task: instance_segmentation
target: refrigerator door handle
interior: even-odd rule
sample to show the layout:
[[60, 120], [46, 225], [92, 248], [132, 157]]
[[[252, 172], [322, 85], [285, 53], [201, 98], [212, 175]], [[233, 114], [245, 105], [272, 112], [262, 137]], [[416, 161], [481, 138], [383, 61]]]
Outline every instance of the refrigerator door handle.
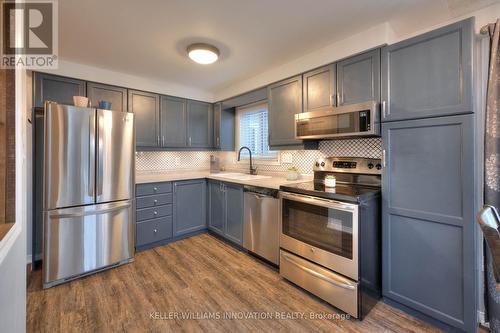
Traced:
[[60, 213], [56, 210], [57, 211], [52, 211], [49, 215], [50, 218], [60, 218], [58, 219], [66, 218], [70, 218], [81, 217], [91, 215], [100, 215], [120, 210], [130, 207], [132, 204], [131, 200], [122, 203], [106, 204], [106, 208], [99, 208], [90, 210], [82, 209], [62, 209], [62, 211], [68, 211]]
[[95, 115], [91, 115], [89, 118], [89, 147], [88, 170], [88, 195], [95, 198], [95, 143], [96, 145], [95, 138]]
[[[96, 183], [97, 189], [97, 197], [101, 196], [103, 192], [103, 180], [104, 172], [103, 167], [104, 169], [103, 157], [104, 159], [103, 152], [103, 140], [98, 139], [97, 144], [98, 148], [97, 165], [97, 179]], [[104, 121], [102, 116], [98, 112], [98, 131], [97, 136], [98, 138], [102, 135], [104, 135]]]

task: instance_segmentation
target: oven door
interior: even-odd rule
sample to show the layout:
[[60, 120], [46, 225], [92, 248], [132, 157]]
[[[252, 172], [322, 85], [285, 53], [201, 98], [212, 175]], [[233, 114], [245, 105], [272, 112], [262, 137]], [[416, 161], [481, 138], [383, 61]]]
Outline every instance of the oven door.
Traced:
[[281, 224], [280, 247], [355, 280], [358, 280], [358, 205], [346, 203], [303, 195], [281, 192]]

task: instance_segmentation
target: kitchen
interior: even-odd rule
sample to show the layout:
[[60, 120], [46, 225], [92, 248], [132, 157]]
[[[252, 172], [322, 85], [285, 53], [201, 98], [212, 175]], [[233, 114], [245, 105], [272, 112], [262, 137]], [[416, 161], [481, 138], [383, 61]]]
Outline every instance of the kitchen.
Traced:
[[[496, 150], [496, 87], [500, 4], [496, 1], [418, 1], [414, 3], [342, 4], [320, 1], [310, 8], [304, 1], [209, 4], [201, 1], [140, 3], [111, 1], [56, 2], [59, 34], [58, 68], [31, 68], [16, 73], [16, 113], [22, 123], [24, 167], [16, 169], [16, 180], [24, 175], [25, 197], [15, 196], [26, 221], [17, 228], [23, 242], [23, 274], [14, 282], [0, 274], [0, 291], [26, 289], [15, 312], [5, 296], [0, 303], [0, 320], [7, 322], [8, 331], [286, 331], [426, 332], [433, 331], [500, 332], [500, 307], [496, 287], [500, 281], [498, 217], [493, 207], [498, 196]], [[91, 14], [97, 19], [91, 27], [81, 18]], [[0, 266], [5, 252], [0, 238]]]

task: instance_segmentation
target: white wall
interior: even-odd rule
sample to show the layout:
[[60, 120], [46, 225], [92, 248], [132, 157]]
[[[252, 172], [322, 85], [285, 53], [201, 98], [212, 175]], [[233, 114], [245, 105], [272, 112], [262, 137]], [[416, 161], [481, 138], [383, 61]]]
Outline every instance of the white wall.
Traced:
[[474, 16], [476, 21], [476, 32], [485, 24], [495, 22], [500, 15], [500, 2], [482, 9], [458, 16], [451, 17], [455, 13], [445, 8], [436, 8], [438, 14], [430, 16], [428, 11], [421, 13], [415, 12], [415, 16], [405, 20], [401, 18], [378, 25], [334, 43], [294, 60], [237, 83], [214, 92], [215, 100], [223, 100], [243, 93], [324, 65], [363, 51], [385, 44], [392, 44], [397, 42], [463, 19]]
[[27, 194], [26, 183], [27, 178], [26, 167], [26, 98], [28, 94], [26, 87], [26, 72], [22, 70], [16, 70], [16, 182], [16, 221], [14, 226], [9, 232], [0, 242], [0, 330], [3, 332], [25, 332], [26, 328], [26, 231], [26, 214], [27, 210], [26, 199]]
[[163, 94], [176, 96], [198, 100], [212, 102], [214, 98], [213, 93], [167, 81], [160, 81], [114, 71], [96, 67], [63, 60], [59, 59], [59, 69], [55, 70], [40, 70], [44, 72], [91, 81], [114, 85]]

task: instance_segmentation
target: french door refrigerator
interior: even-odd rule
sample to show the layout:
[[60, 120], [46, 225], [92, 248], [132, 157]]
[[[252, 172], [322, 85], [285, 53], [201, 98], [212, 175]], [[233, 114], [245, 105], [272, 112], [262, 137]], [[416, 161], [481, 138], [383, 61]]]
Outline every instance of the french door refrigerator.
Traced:
[[70, 106], [47, 102], [45, 106], [44, 129], [43, 206], [43, 287], [47, 288], [84, 275], [131, 261], [134, 254], [134, 208], [135, 168], [134, 115], [130, 113]]

